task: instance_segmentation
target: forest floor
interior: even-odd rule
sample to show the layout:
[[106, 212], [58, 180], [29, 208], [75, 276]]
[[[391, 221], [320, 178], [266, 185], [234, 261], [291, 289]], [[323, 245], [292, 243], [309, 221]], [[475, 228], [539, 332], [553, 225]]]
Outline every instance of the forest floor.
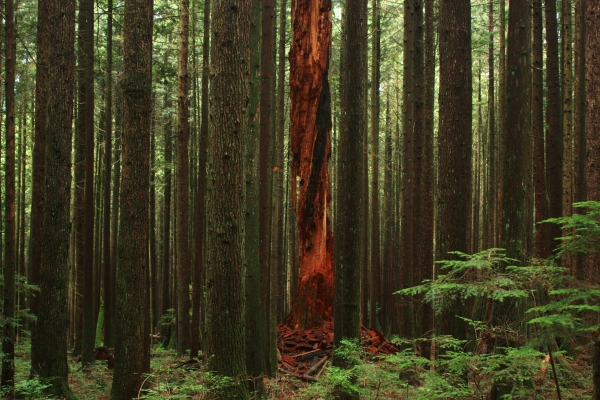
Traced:
[[[279, 370], [275, 377], [264, 379], [266, 393], [264, 399], [332, 399], [339, 390], [355, 393], [360, 399], [488, 399], [492, 383], [490, 365], [497, 370], [497, 360], [487, 364], [477, 354], [470, 357], [454, 356], [435, 371], [430, 368], [426, 359], [417, 355], [409, 348], [395, 354], [375, 353], [372, 345], [378, 338], [359, 347], [350, 345], [346, 348], [344, 356], [355, 361], [356, 365], [350, 372], [332, 367], [328, 339], [330, 331], [325, 330], [319, 333], [300, 334], [287, 331], [288, 336], [279, 331]], [[200, 362], [176, 357], [175, 351], [154, 345], [151, 350], [151, 372], [148, 378], [148, 390], [140, 394], [140, 399], [204, 399], [227, 384], [226, 380], [207, 372]], [[548, 357], [538, 355], [525, 355], [529, 361], [519, 361], [521, 370], [511, 370], [510, 374], [518, 387], [513, 393], [513, 398], [526, 399], [558, 399], [556, 387]], [[586, 399], [592, 396], [591, 370], [588, 348], [579, 348], [577, 357], [556, 356], [562, 399]], [[69, 356], [70, 375], [69, 382], [71, 387], [81, 400], [91, 399], [100, 400], [108, 399], [113, 374], [105, 361], [97, 361], [90, 367], [83, 369], [77, 357]], [[32, 399], [43, 399], [41, 392], [44, 386], [38, 381], [28, 381], [29, 367], [29, 342], [18, 344], [16, 356], [16, 387], [19, 398]], [[320, 344], [315, 348], [303, 349], [306, 339]], [[283, 353], [281, 349], [286, 342], [292, 345]], [[378, 345], [383, 348], [389, 345], [385, 341]], [[296, 353], [290, 350], [296, 345]]]

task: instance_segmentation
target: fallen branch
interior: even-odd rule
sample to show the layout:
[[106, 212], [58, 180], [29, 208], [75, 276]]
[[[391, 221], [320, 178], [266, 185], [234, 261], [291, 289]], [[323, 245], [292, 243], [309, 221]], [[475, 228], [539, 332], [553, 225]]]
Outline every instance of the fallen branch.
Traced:
[[318, 382], [318, 379], [315, 378], [311, 376], [301, 375], [287, 370], [279, 366], [278, 371], [282, 373], [287, 374], [298, 379], [310, 382]]
[[325, 356], [318, 362], [308, 370], [302, 375], [306, 377], [309, 376], [313, 373], [323, 365], [324, 365], [327, 360], [328, 360], [328, 356]]

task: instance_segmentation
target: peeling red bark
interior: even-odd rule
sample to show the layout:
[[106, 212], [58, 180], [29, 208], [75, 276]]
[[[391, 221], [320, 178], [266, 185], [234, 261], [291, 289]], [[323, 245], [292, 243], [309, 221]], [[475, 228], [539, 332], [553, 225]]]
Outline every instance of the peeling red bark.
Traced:
[[[330, 92], [328, 78], [328, 65], [331, 41], [330, 0], [293, 0], [292, 8], [293, 42], [290, 54], [291, 120], [291, 143], [293, 156], [292, 169], [292, 197], [298, 217], [299, 240], [299, 288], [286, 324], [296, 329], [306, 329], [322, 325], [326, 321], [333, 321], [333, 296], [334, 290], [333, 267], [333, 237], [327, 207], [330, 202], [328, 164], [330, 153], [330, 133], [331, 123]], [[299, 177], [299, 198], [296, 184]]]

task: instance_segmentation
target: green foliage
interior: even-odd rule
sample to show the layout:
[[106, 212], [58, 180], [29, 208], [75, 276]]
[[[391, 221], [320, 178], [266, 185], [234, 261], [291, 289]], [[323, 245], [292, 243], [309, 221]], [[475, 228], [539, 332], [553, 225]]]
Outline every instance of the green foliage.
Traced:
[[540, 223], [555, 223], [561, 225], [561, 229], [570, 234], [557, 238], [561, 243], [558, 248], [558, 252], [557, 257], [561, 257], [563, 253], [595, 253], [600, 251], [600, 202], [592, 201], [574, 203], [573, 208], [586, 212], [582, 213], [574, 213], [570, 216], [548, 219]]

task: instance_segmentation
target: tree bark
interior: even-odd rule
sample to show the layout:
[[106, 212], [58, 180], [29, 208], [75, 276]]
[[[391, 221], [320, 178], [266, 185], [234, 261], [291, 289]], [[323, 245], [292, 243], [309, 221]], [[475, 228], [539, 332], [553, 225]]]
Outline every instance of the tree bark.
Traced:
[[15, 285], [17, 266], [15, 219], [15, 167], [16, 163], [15, 146], [15, 89], [16, 67], [16, 36], [15, 5], [13, 0], [7, 0], [5, 4], [5, 93], [6, 98], [5, 141], [6, 148], [5, 163], [5, 182], [4, 219], [5, 225], [4, 248], [4, 259], [3, 308], [3, 317], [5, 321], [3, 329], [2, 346], [2, 365], [0, 386], [9, 388], [9, 397], [13, 395], [15, 367], [14, 360], [15, 341], [16, 337], [15, 309], [16, 294]]
[[176, 284], [177, 308], [177, 354], [181, 357], [190, 346], [190, 326], [189, 313], [190, 307], [189, 286], [190, 282], [188, 212], [189, 178], [188, 144], [189, 136], [189, 75], [188, 71], [189, 41], [189, 0], [180, 0], [180, 18], [178, 70], [178, 134], [176, 140], [177, 175], [176, 184], [177, 218], [177, 240], [176, 244], [177, 258], [177, 280]]
[[[557, 9], [556, 0], [545, 0], [546, 33], [546, 53], [547, 61], [546, 65], [547, 103], [546, 114], [548, 130], [546, 137], [546, 181], [549, 203], [549, 217], [554, 218], [562, 217], [562, 199], [563, 193], [562, 184], [563, 162], [563, 136], [560, 110], [561, 94], [560, 90]], [[556, 224], [550, 224], [548, 235], [550, 253], [554, 252], [558, 243], [555, 238], [561, 236], [560, 227]]]
[[538, 223], [549, 218], [545, 174], [544, 118], [543, 109], [543, 29], [542, 6], [541, 0], [533, 0], [533, 70], [532, 75], [533, 81], [532, 92], [532, 124], [534, 147], [534, 173], [535, 207], [536, 226], [535, 237], [535, 256], [539, 258], [546, 258], [550, 256], [550, 252], [548, 234], [548, 224]]
[[511, 2], [509, 10], [508, 48], [507, 67], [508, 71], [506, 83], [507, 97], [507, 127], [505, 142], [506, 146], [504, 164], [504, 187], [502, 247], [506, 249], [508, 257], [524, 261], [526, 256], [526, 246], [529, 229], [527, 223], [528, 207], [527, 196], [530, 179], [530, 134], [531, 130], [530, 103], [530, 87], [531, 71], [530, 59], [531, 47], [531, 12], [529, 0], [519, 0]]
[[[342, 339], [359, 339], [361, 327], [360, 321], [361, 261], [361, 227], [365, 222], [362, 217], [363, 202], [367, 201], [366, 191], [362, 186], [362, 154], [366, 149], [366, 115], [364, 111], [366, 100], [365, 91], [367, 62], [366, 58], [367, 36], [367, 0], [349, 0], [346, 4], [346, 12], [343, 30], [344, 55], [341, 66], [340, 99], [341, 119], [338, 152], [338, 172], [339, 176], [338, 199], [335, 226], [336, 240], [335, 253], [335, 266], [336, 286], [336, 294], [342, 297], [336, 304], [341, 310], [335, 310], [335, 342], [338, 346]], [[334, 362], [340, 366], [347, 364], [347, 360], [335, 357]]]
[[[468, 239], [470, 223], [471, 180], [472, 126], [472, 91], [470, 19], [470, 2], [466, 0], [457, 1], [441, 0], [439, 22], [440, 69], [439, 126], [439, 168], [437, 210], [436, 260], [449, 259], [449, 251], [458, 251], [467, 252], [469, 247]], [[464, 323], [446, 317], [442, 323], [440, 331], [458, 338], [465, 338]]]
[[106, 73], [105, 128], [104, 173], [104, 186], [103, 201], [104, 205], [103, 216], [103, 277], [104, 317], [103, 327], [104, 331], [104, 345], [110, 348], [114, 347], [113, 325], [114, 319], [114, 288], [112, 284], [113, 277], [111, 253], [111, 186], [112, 164], [112, 134], [113, 126], [112, 122], [113, 114], [112, 109], [113, 81], [112, 77], [113, 59], [112, 49], [113, 47], [113, 0], [108, 0], [107, 7], [108, 14], [107, 18], [106, 45], [107, 58]]
[[52, 386], [48, 390], [49, 394], [62, 398], [71, 399], [76, 398], [70, 390], [68, 385], [67, 336], [69, 326], [68, 297], [69, 268], [68, 257], [70, 222], [71, 178], [71, 154], [73, 99], [75, 60], [74, 48], [75, 40], [75, 0], [55, 0], [46, 2], [43, 13], [37, 17], [44, 20], [39, 24], [47, 28], [48, 38], [47, 47], [48, 72], [47, 91], [48, 95], [47, 112], [53, 118], [47, 118], [46, 125], [45, 171], [52, 171], [51, 175], [45, 175], [45, 197], [41, 247], [40, 288], [38, 308], [37, 331], [38, 339], [32, 343], [37, 347], [32, 353], [37, 357], [32, 362], [32, 371], [41, 378], [47, 378]]
[[495, 26], [494, 25], [494, 0], [489, 0], [488, 28], [489, 34], [488, 59], [488, 152], [489, 156], [488, 161], [489, 170], [488, 175], [489, 183], [487, 186], [487, 207], [488, 207], [486, 227], [488, 240], [484, 247], [491, 248], [496, 247], [496, 232], [497, 228], [496, 223], [497, 219], [496, 214], [497, 209], [496, 205], [497, 197], [497, 146], [496, 123], [496, 105], [495, 96], [494, 37]]
[[248, 389], [246, 380], [245, 355], [244, 309], [245, 305], [243, 255], [244, 226], [240, 223], [243, 219], [243, 152], [248, 122], [247, 114], [248, 108], [249, 60], [250, 0], [238, 1], [233, 7], [229, 1], [219, 0], [214, 2], [213, 27], [213, 39], [211, 51], [211, 115], [208, 141], [207, 204], [208, 225], [207, 246], [207, 332], [205, 352], [210, 370], [233, 379], [233, 383], [223, 389], [223, 398], [248, 399]]
[[148, 319], [149, 315], [148, 264], [148, 247], [149, 167], [149, 149], [151, 108], [153, 0], [131, 0], [125, 3], [124, 38], [124, 71], [122, 84], [123, 96], [123, 165], [122, 196], [120, 206], [120, 239], [117, 246], [119, 255], [118, 259], [116, 309], [115, 368], [110, 398], [114, 400], [129, 399], [138, 395], [150, 366], [149, 348], [150, 344]]
[[[30, 247], [34, 251], [30, 251], [30, 266], [29, 283], [40, 286], [40, 274], [42, 253], [35, 249], [40, 249], [42, 244], [42, 229], [44, 217], [44, 208], [45, 154], [48, 94], [49, 62], [49, 26], [47, 2], [38, 2], [37, 45], [36, 85], [35, 100], [35, 130], [33, 144], [32, 165], [32, 189], [31, 212]], [[32, 362], [31, 375], [36, 371], [34, 367], [39, 361], [37, 352], [41, 341], [45, 339], [38, 334], [38, 324], [35, 320], [31, 325], [31, 358]], [[30, 304], [32, 314], [38, 316], [39, 296], [32, 296]]]
[[[328, 76], [328, 65], [331, 39], [330, 2], [323, 0], [311, 2], [294, 1], [292, 5], [293, 37], [290, 54], [291, 124], [291, 146], [293, 155], [292, 172], [292, 194], [298, 217], [299, 243], [299, 288], [287, 323], [294, 328], [307, 329], [332, 320], [333, 296], [333, 240], [327, 207], [330, 201], [328, 163], [330, 152], [330, 139], [329, 134], [331, 122], [330, 95]], [[299, 198], [296, 194], [297, 177], [300, 178]]]

